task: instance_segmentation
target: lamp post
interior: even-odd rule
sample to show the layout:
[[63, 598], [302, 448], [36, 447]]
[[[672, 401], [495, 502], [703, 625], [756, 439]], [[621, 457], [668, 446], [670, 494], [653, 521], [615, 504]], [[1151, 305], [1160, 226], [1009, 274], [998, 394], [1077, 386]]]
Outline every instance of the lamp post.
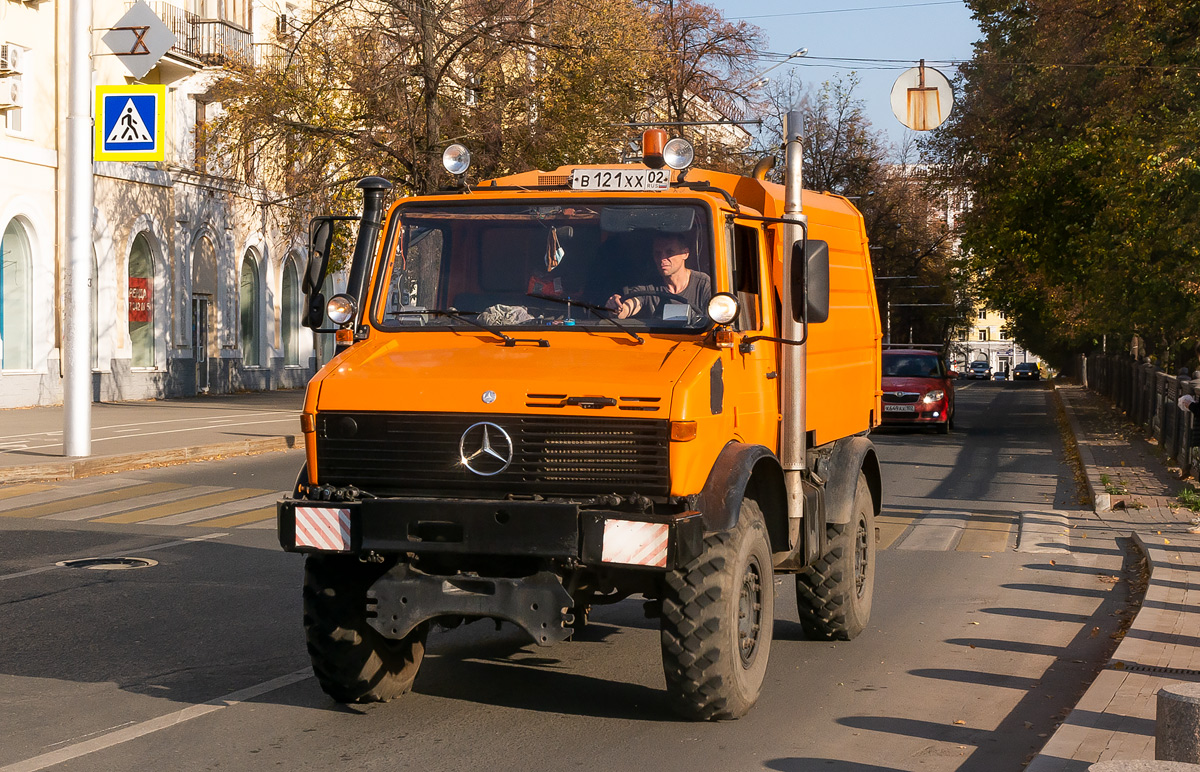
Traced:
[[730, 91], [739, 91], [746, 88], [759, 88], [766, 85], [770, 79], [763, 76], [793, 59], [802, 57], [807, 55], [808, 49], [805, 47], [794, 51], [784, 59], [767, 68], [755, 76], [754, 80], [743, 83], [730, 89]]

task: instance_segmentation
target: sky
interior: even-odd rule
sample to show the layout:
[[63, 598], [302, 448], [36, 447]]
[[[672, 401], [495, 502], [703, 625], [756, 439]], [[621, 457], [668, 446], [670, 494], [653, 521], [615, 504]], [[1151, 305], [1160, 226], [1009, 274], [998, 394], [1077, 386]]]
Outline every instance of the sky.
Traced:
[[[793, 69], [808, 88], [855, 70], [862, 80], [856, 95], [864, 102], [868, 117], [875, 128], [885, 131], [890, 141], [900, 142], [908, 130], [892, 115], [889, 95], [896, 78], [923, 58], [953, 81], [955, 69], [946, 62], [970, 59], [980, 30], [962, 0], [707, 0], [723, 11], [728, 20], [743, 19], [762, 28], [767, 35], [769, 55], [760, 60], [759, 73], [768, 69], [792, 52], [807, 47], [808, 54], [773, 68], [765, 76], [774, 79]], [[854, 62], [847, 59], [902, 60], [897, 62]]]

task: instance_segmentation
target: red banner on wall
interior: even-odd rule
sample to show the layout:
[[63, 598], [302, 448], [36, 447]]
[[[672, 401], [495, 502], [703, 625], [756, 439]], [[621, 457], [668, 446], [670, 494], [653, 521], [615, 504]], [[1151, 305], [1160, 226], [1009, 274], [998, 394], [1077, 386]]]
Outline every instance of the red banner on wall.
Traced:
[[148, 278], [129, 277], [128, 298], [129, 322], [147, 322], [151, 321], [152, 292]]

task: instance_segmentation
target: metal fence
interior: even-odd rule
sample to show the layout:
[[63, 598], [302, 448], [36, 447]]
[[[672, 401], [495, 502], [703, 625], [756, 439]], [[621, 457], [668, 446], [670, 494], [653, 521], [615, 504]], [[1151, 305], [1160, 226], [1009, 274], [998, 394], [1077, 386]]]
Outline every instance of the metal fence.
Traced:
[[1200, 436], [1195, 415], [1189, 410], [1179, 406], [1179, 399], [1186, 394], [1200, 400], [1200, 380], [1186, 379], [1166, 374], [1150, 364], [1139, 363], [1126, 357], [1094, 356], [1082, 358], [1080, 371], [1086, 375], [1085, 385], [1108, 398], [1131, 419], [1157, 440], [1168, 456], [1179, 464], [1185, 476], [1195, 474], [1200, 467]]

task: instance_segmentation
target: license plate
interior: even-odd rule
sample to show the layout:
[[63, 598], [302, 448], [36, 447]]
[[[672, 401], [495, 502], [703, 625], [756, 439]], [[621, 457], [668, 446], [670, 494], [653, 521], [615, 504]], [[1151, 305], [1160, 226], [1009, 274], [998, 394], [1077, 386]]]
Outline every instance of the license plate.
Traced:
[[915, 413], [915, 406], [906, 404], [884, 404], [883, 407], [884, 412], [894, 412]]
[[570, 184], [571, 188], [576, 190], [625, 191], [648, 191], [665, 190], [669, 188], [670, 174], [669, 170], [641, 169], [575, 169], [572, 173]]

